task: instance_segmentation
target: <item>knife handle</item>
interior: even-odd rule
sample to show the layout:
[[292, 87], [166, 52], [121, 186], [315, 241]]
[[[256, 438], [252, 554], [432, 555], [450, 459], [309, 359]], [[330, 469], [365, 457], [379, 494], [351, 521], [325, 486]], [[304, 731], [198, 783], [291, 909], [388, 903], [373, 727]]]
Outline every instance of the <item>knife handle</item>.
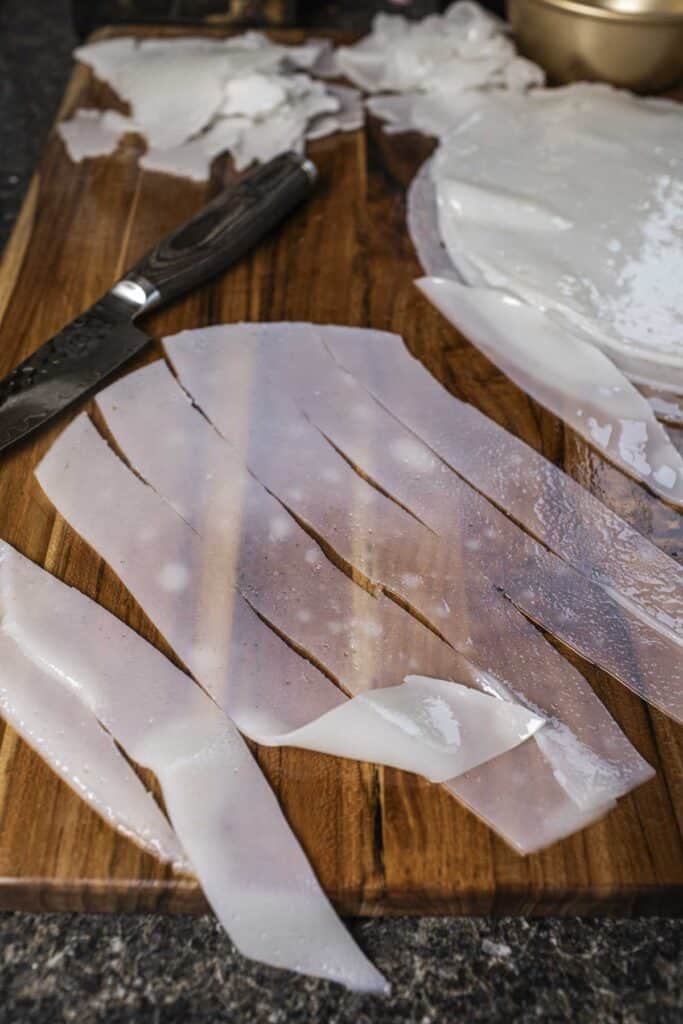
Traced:
[[142, 284], [147, 299], [137, 312], [142, 312], [172, 299], [205, 282], [237, 261], [259, 241], [297, 205], [311, 193], [317, 178], [317, 170], [312, 162], [292, 152], [287, 152], [262, 165], [226, 189], [191, 219], [164, 239], [128, 272], [118, 287]]

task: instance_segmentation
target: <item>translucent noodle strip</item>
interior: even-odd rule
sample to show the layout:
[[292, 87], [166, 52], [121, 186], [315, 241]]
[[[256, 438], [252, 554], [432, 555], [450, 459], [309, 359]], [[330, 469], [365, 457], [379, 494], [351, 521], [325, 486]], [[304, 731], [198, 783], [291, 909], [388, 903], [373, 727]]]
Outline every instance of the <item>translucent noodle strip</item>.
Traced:
[[[242, 325], [238, 327], [184, 333], [164, 343], [181, 379], [199, 405], [248, 462], [255, 475], [342, 558], [378, 586], [390, 581], [412, 607], [433, 618], [442, 632], [503, 687], [513, 699], [524, 700], [531, 692], [545, 702], [545, 713], [569, 715], [570, 723], [557, 725], [568, 743], [573, 727], [585, 734], [586, 746], [600, 742], [598, 757], [607, 767], [600, 777], [590, 770], [596, 781], [594, 800], [603, 804], [650, 775], [651, 771], [632, 749], [581, 676], [570, 667], [490, 585], [477, 586], [478, 573], [463, 574], [462, 587], [448, 594], [452, 604], [444, 605], [442, 580], [429, 558], [435, 586], [442, 582], [441, 596], [428, 601], [424, 575], [414, 570], [422, 552], [430, 556], [435, 535], [361, 479], [281, 393], [291, 383], [281, 364], [277, 366], [277, 388], [269, 386], [267, 366], [274, 350], [258, 361], [259, 327]], [[518, 811], [516, 832], [505, 836], [520, 850], [554, 841], [550, 828], [531, 833], [525, 829], [524, 813]], [[293, 356], [298, 368], [306, 362], [286, 345], [295, 335], [304, 333], [307, 325], [272, 325], [273, 343], [277, 337], [285, 363]], [[583, 755], [581, 741], [577, 736], [576, 756], [555, 769], [558, 778], [578, 773]], [[249, 430], [236, 406], [246, 378], [249, 382]], [[344, 409], [348, 420], [355, 414], [352, 401]], [[559, 825], [560, 814], [547, 818], [552, 828]], [[567, 820], [578, 810], [567, 801]], [[508, 793], [507, 800], [523, 799], [521, 785], [518, 796]], [[495, 822], [494, 807], [482, 817]], [[324, 382], [318, 375], [316, 387], [324, 393]], [[595, 727], [595, 716], [603, 722], [601, 730]], [[552, 783], [553, 800], [560, 784]], [[385, 452], [382, 441], [375, 451]], [[546, 764], [550, 779], [554, 768]]]
[[[281, 967], [329, 978], [360, 991], [386, 992], [387, 984], [359, 950], [334, 913], [263, 776], [232, 723], [188, 676], [177, 670], [160, 653], [99, 606], [17, 555], [12, 569], [17, 583], [12, 609], [12, 634], [28, 658], [53, 683], [53, 691], [70, 693], [101, 722], [134, 761], [156, 772], [173, 825], [213, 909], [240, 950], [248, 956]], [[59, 477], [52, 481], [49, 461], [42, 479], [55, 492], [62, 486]]]
[[652, 621], [683, 636], [683, 569], [555, 465], [473, 407], [456, 399], [409, 353], [398, 336], [378, 331], [364, 337], [351, 330], [336, 329], [335, 334], [326, 335], [325, 342], [335, 359], [404, 425], [420, 437], [446, 464], [531, 533], [586, 576], [611, 588]]
[[683, 503], [683, 461], [646, 400], [602, 350], [576, 336], [546, 314], [505, 292], [486, 288], [470, 288], [450, 279], [422, 278], [416, 284], [440, 312], [524, 391], [560, 418], [608, 459], [629, 475], [646, 484], [654, 493], [679, 506]]
[[[534, 715], [509, 702], [481, 704], [475, 695], [460, 687], [451, 687], [450, 710], [442, 703], [449, 688], [427, 683], [397, 686], [411, 671], [463, 680], [481, 690], [481, 677], [476, 668], [390, 600], [368, 594], [328, 561], [303, 529], [251, 474], [235, 453], [196, 410], [161, 361], [123, 378], [99, 395], [97, 401], [105, 421], [134, 467], [178, 513], [177, 529], [193, 528], [209, 551], [220, 551], [233, 576], [220, 579], [221, 588], [231, 580], [256, 609], [352, 694], [389, 686], [393, 694], [377, 692], [316, 718], [317, 708], [312, 708], [310, 724], [286, 735], [266, 736], [266, 742], [308, 746], [325, 752], [357, 756], [361, 747], [364, 758], [418, 771], [430, 778], [449, 778], [502, 752], [528, 736]], [[428, 764], [434, 745], [421, 726], [431, 701], [435, 711], [426, 724], [434, 728], [441, 706], [450, 721], [458, 705], [465, 714], [467, 701], [482, 709], [482, 729], [458, 729], [459, 743], [445, 743], [447, 758], [437, 770]], [[485, 741], [485, 718], [504, 717], [507, 709], [511, 727], [502, 745], [494, 750]], [[403, 728], [400, 748], [394, 734], [391, 754], [379, 733], [400, 720]], [[302, 694], [285, 687], [285, 699], [298, 702], [291, 714], [301, 716]], [[243, 709], [234, 710], [229, 698], [225, 706], [241, 727], [246, 718]], [[359, 745], [357, 723], [363, 714], [367, 719]], [[426, 740], [426, 749], [419, 753], [420, 739]], [[260, 742], [263, 733], [249, 733]], [[412, 751], [402, 752], [409, 740]]]
[[158, 805], [92, 712], [62, 680], [54, 678], [46, 665], [29, 657], [16, 638], [16, 621], [21, 619], [21, 607], [32, 600], [31, 579], [41, 572], [4, 542], [0, 542], [0, 606], [2, 613], [0, 632], [0, 714], [21, 737], [84, 802], [110, 825], [152, 855], [183, 870], [191, 869], [180, 845]]

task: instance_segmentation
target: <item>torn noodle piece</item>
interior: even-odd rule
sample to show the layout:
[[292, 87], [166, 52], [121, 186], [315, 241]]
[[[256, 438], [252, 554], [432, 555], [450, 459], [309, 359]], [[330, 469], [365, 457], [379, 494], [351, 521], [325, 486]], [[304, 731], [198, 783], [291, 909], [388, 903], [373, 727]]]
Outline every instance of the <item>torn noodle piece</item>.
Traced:
[[432, 15], [417, 21], [411, 21], [401, 15], [377, 14], [373, 20], [371, 32], [354, 45], [338, 47], [335, 53], [335, 68], [366, 92], [412, 92], [416, 90], [428, 92], [441, 84], [453, 94], [470, 87], [518, 86], [519, 71], [505, 75], [506, 66], [518, 60], [514, 46], [508, 37], [505, 23], [471, 0], [461, 0], [451, 5], [442, 15]]
[[364, 111], [361, 94], [358, 90], [347, 86], [334, 84], [327, 86], [327, 92], [338, 100], [339, 106], [335, 112], [318, 114], [310, 121], [306, 136], [308, 140], [315, 140], [337, 132], [348, 132], [357, 130], [362, 128], [364, 124]]
[[134, 130], [147, 140], [147, 151], [139, 160], [143, 169], [181, 176], [200, 183], [209, 179], [212, 161], [221, 153], [230, 152], [236, 172], [256, 161], [265, 161], [287, 150], [303, 152], [306, 137], [318, 138], [333, 132], [353, 130], [362, 124], [363, 113], [359, 92], [344, 86], [327, 86], [306, 73], [331, 46], [327, 40], [311, 40], [299, 46], [278, 45], [256, 32], [226, 39], [196, 37], [134, 40], [127, 38], [100, 41], [78, 48], [75, 54], [130, 105], [130, 119], [110, 110], [104, 113], [80, 111], [58, 127], [73, 160], [114, 151], [121, 133]]
[[129, 132], [136, 132], [137, 128], [131, 118], [112, 110], [103, 111], [92, 109], [79, 109], [70, 120], [60, 122], [57, 127], [58, 133], [62, 139], [71, 160], [77, 162], [87, 159], [111, 154], [117, 149], [121, 136]]
[[131, 107], [131, 116], [152, 147], [167, 150], [182, 144], [200, 132], [219, 112], [224, 102], [226, 88], [232, 80], [247, 75], [277, 73], [286, 59], [292, 66], [306, 68], [313, 64], [324, 47], [321, 42], [291, 47], [272, 43], [265, 37], [255, 32], [227, 39], [213, 39], [196, 37], [137, 40], [128, 37], [91, 43], [77, 48], [75, 54], [78, 60], [91, 66], [99, 78], [107, 82]]

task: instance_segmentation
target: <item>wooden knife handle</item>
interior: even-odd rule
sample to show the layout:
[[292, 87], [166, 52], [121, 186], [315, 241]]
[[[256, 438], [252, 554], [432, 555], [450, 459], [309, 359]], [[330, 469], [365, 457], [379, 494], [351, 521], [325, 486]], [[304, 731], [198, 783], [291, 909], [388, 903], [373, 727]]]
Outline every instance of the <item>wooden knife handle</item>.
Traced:
[[311, 161], [288, 151], [258, 168], [224, 191], [192, 218], [162, 241], [125, 275], [125, 281], [133, 283], [141, 278], [149, 298], [141, 312], [172, 299], [202, 284], [215, 275], [227, 269], [255, 245], [297, 205], [311, 193], [317, 177], [315, 165]]

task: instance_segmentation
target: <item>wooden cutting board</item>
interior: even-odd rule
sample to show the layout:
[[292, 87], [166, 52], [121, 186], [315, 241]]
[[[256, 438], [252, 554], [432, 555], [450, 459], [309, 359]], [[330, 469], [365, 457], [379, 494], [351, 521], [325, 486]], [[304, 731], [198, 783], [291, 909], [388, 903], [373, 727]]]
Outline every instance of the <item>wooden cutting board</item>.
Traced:
[[[256, 750], [256, 755], [333, 901], [346, 914], [677, 912], [683, 903], [683, 856], [679, 826], [683, 810], [682, 730], [603, 673], [564, 651], [583, 671], [635, 746], [657, 770], [657, 777], [624, 799], [601, 822], [535, 856], [520, 858], [441, 788], [396, 771], [293, 750]], [[372, 123], [367, 131], [332, 137], [310, 147], [322, 175], [317, 195], [251, 256], [228, 274], [148, 320], [155, 335], [222, 321], [291, 319], [375, 327], [400, 332], [413, 352], [452, 390], [559, 463], [674, 558], [683, 552], [682, 518], [616, 471], [506, 380], [423, 300], [411, 283], [420, 271], [405, 229], [405, 186], [432, 146], [420, 136], [386, 136]], [[216, 166], [210, 187], [138, 170], [135, 141], [128, 140], [115, 155], [74, 166], [53, 134], [28, 194], [0, 273], [0, 371], [1, 375], [96, 299], [160, 237], [196, 211], [225, 178], [227, 163]], [[107, 827], [7, 728], [0, 730], [0, 905], [5, 908], [199, 911], [207, 908], [195, 880], [174, 875]], [[70, 417], [64, 417], [52, 428], [0, 460], [0, 536], [58, 576], [89, 594], [165, 650], [163, 641], [109, 569], [55, 514], [32, 477], [32, 470]], [[65, 96], [62, 116], [81, 106], [118, 106], [112, 94], [79, 66]], [[290, 30], [278, 38], [299, 42], [303, 33]], [[138, 363], [156, 357], [152, 348]]]

